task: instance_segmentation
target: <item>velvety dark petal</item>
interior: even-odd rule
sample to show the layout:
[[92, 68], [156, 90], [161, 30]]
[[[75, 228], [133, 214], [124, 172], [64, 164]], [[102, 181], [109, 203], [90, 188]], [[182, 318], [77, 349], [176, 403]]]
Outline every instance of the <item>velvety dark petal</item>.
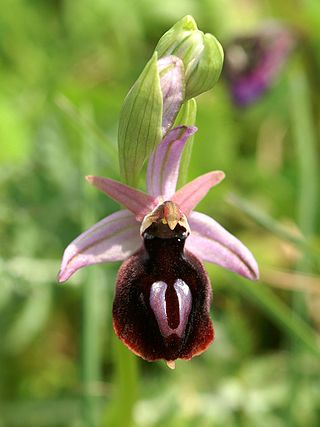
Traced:
[[[209, 315], [209, 311], [211, 296], [211, 287], [210, 282], [202, 264], [195, 256], [186, 251], [179, 256], [179, 241], [174, 248], [173, 239], [164, 239], [162, 247], [155, 257], [150, 256], [146, 250], [142, 249], [123, 263], [119, 271], [113, 308], [113, 321], [115, 332], [127, 347], [136, 354], [149, 361], [161, 359], [172, 361], [178, 358], [189, 359], [207, 349], [214, 336], [213, 328]], [[154, 245], [154, 241], [147, 243]]]

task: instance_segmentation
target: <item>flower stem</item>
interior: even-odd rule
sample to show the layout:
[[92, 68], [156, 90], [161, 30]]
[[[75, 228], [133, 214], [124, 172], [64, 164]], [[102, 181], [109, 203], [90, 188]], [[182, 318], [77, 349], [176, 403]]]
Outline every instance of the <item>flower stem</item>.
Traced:
[[290, 309], [281, 299], [277, 297], [269, 287], [260, 283], [256, 283], [245, 280], [241, 277], [235, 276], [235, 282], [234, 289], [238, 292], [245, 295], [260, 306], [263, 311], [269, 316], [271, 320], [290, 336], [294, 341], [299, 343], [300, 347], [304, 349], [317, 357], [320, 357], [320, 352], [319, 337], [315, 331], [295, 312]]
[[[97, 425], [98, 403], [97, 385], [100, 378], [100, 341], [103, 311], [101, 305], [104, 301], [101, 297], [101, 285], [102, 278], [99, 270], [96, 269], [91, 271], [87, 271], [84, 279], [82, 297], [82, 372], [83, 394], [83, 418], [87, 427], [94, 427]], [[96, 221], [94, 209], [96, 196], [96, 192], [93, 191], [83, 178], [83, 187], [82, 216], [82, 225], [84, 229], [88, 228]], [[95, 169], [96, 157], [91, 147], [91, 142], [92, 134], [84, 131], [82, 143], [82, 173], [84, 177], [90, 171]], [[90, 111], [84, 111], [85, 118], [90, 115]]]
[[83, 312], [82, 349], [82, 370], [83, 392], [83, 407], [85, 423], [86, 427], [93, 427], [97, 425], [97, 410], [98, 398], [97, 387], [100, 376], [100, 349], [98, 336], [99, 324], [99, 313], [95, 312], [95, 308], [99, 302], [99, 290], [98, 286], [100, 281], [97, 274], [93, 271], [87, 274], [87, 279], [83, 286], [83, 304], [82, 308]]
[[301, 66], [298, 63], [296, 68], [292, 73], [290, 77], [291, 114], [292, 122], [293, 136], [296, 148], [297, 165], [299, 173], [299, 179], [298, 186], [299, 190], [298, 211], [298, 223], [301, 230], [306, 237], [311, 237], [315, 231], [315, 225], [317, 217], [318, 179], [316, 159], [317, 159], [316, 144], [316, 137], [314, 127], [312, 120], [311, 102], [307, 79]]
[[114, 381], [116, 388], [114, 391], [113, 397], [105, 412], [102, 427], [130, 427], [133, 423], [133, 409], [137, 398], [138, 384], [138, 380], [137, 357], [130, 352], [119, 340], [118, 338], [114, 336], [113, 341], [115, 365], [115, 374]]
[[[299, 58], [290, 76], [289, 84], [290, 94], [290, 110], [293, 134], [293, 139], [295, 144], [298, 173], [298, 181], [297, 185], [298, 189], [297, 214], [298, 225], [302, 232], [307, 238], [312, 236], [315, 232], [315, 227], [317, 216], [317, 185], [318, 181], [316, 160], [317, 156], [316, 149], [316, 138], [311, 108], [311, 98], [306, 73], [301, 58]], [[302, 349], [294, 338], [292, 341], [292, 351], [291, 364], [292, 376], [291, 393], [289, 407], [289, 412], [291, 425], [295, 425], [296, 403], [298, 396], [302, 379], [297, 363], [297, 359], [301, 354]], [[304, 295], [296, 293], [293, 296], [292, 304], [294, 311], [307, 320], [308, 314]], [[297, 266], [297, 270], [312, 273], [312, 262], [305, 251]]]

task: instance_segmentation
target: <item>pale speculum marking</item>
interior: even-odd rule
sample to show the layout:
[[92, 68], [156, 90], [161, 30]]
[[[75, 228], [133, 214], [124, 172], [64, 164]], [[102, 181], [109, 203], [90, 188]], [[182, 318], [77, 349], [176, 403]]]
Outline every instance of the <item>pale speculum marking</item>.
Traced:
[[150, 290], [150, 305], [155, 315], [161, 334], [166, 338], [174, 334], [181, 338], [185, 331], [192, 305], [192, 296], [189, 286], [181, 279], [177, 279], [174, 283], [173, 287], [168, 287], [167, 282], [159, 281], [153, 283]]

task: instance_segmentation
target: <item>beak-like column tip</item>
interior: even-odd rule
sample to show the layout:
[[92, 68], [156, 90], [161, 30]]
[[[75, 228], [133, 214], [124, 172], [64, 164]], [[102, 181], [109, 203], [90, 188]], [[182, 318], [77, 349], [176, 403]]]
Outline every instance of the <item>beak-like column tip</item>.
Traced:
[[92, 184], [94, 180], [94, 176], [90, 175], [87, 175], [86, 177], [85, 175], [85, 179], [91, 184]]
[[168, 219], [167, 221], [168, 227], [169, 225], [170, 230], [174, 230], [179, 221], [176, 219]]

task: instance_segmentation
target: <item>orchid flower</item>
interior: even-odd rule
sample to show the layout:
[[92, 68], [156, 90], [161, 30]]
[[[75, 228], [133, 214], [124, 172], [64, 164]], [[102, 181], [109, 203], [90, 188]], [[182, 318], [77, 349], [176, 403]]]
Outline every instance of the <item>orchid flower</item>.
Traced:
[[295, 45], [295, 39], [293, 33], [287, 28], [275, 22], [270, 22], [254, 34], [246, 36], [240, 36], [235, 38], [225, 46], [226, 54], [225, 61], [224, 74], [228, 82], [234, 103], [238, 106], [246, 106], [251, 104], [262, 96], [275, 80], [286, 62]]
[[58, 281], [64, 282], [80, 268], [94, 264], [124, 260], [118, 274], [113, 310], [113, 323], [116, 334], [131, 351], [149, 361], [164, 359], [170, 367], [174, 367], [174, 361], [179, 358], [188, 359], [203, 352], [213, 340], [214, 333], [209, 314], [211, 298], [211, 285], [202, 261], [214, 263], [250, 279], [258, 279], [258, 266], [251, 252], [236, 238], [210, 217], [193, 210], [212, 187], [220, 183], [224, 176], [224, 172], [216, 171], [203, 174], [176, 191], [181, 154], [188, 138], [196, 132], [197, 128], [189, 126], [178, 126], [168, 132], [153, 152], [148, 163], [146, 181], [146, 193], [111, 179], [87, 175], [87, 181], [126, 208], [106, 217], [76, 238], [65, 250]]

